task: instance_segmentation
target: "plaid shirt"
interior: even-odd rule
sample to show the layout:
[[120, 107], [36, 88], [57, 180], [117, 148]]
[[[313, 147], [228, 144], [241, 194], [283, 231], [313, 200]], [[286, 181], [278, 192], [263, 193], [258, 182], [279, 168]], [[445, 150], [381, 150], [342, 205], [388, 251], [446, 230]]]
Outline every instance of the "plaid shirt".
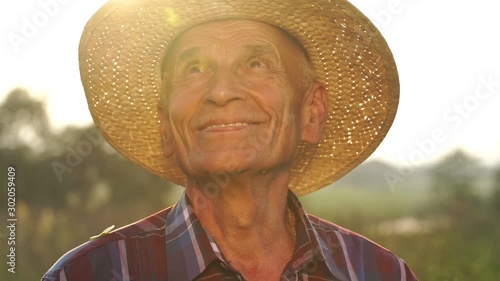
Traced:
[[[188, 197], [184, 194], [176, 205], [111, 233], [90, 241], [68, 252], [44, 275], [42, 281], [79, 281], [111, 281], [168, 280], [173, 281], [196, 280], [212, 281], [221, 280], [244, 280], [240, 273], [229, 264], [213, 239], [204, 229], [194, 212]], [[359, 235], [336, 225], [305, 213], [298, 199], [293, 193], [289, 191], [288, 204], [297, 219], [297, 241], [294, 255], [283, 271], [281, 280], [304, 280], [317, 281], [321, 280], [378, 281], [411, 281], [417, 279], [403, 260], [399, 258], [389, 251]]]

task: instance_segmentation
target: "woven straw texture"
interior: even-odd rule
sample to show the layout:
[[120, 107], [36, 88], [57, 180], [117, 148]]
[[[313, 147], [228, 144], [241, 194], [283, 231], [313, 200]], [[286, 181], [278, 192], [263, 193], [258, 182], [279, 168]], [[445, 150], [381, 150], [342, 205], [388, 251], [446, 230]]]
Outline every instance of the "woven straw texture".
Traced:
[[166, 49], [173, 38], [190, 27], [205, 22], [224, 19], [250, 19], [278, 26], [288, 31], [298, 39], [305, 47], [319, 77], [327, 86], [329, 94], [329, 115], [323, 138], [319, 144], [301, 143], [294, 161], [290, 181], [290, 188], [298, 195], [306, 194], [326, 186], [340, 178], [362, 162], [372, 153], [384, 138], [392, 123], [397, 109], [399, 94], [399, 85], [396, 66], [391, 53], [383, 37], [369, 20], [347, 1], [338, 0], [288, 1], [256, 0], [110, 0], [89, 21], [83, 33], [79, 50], [81, 75], [90, 111], [97, 127], [112, 146], [130, 160], [150, 171], [182, 186], [186, 177], [172, 158], [165, 158], [161, 149], [160, 124], [157, 106], [160, 95], [160, 74], [161, 63]]

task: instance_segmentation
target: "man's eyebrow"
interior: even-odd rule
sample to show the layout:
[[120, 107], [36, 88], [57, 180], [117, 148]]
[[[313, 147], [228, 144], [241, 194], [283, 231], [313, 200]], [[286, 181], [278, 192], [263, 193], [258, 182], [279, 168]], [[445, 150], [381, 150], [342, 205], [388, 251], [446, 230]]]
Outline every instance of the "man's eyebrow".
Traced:
[[[279, 57], [276, 51], [272, 46], [266, 45], [246, 45], [245, 48], [247, 53], [253, 56], [256, 55], [273, 55], [279, 58]], [[179, 55], [177, 56], [176, 60], [176, 64], [181, 63], [184, 61], [188, 60], [201, 52], [201, 47], [197, 46], [187, 48], [181, 51]]]
[[190, 58], [194, 56], [198, 53], [199, 53], [201, 48], [199, 47], [192, 47], [184, 50], [179, 54], [176, 60], [177, 63], [181, 62]]
[[266, 54], [277, 55], [277, 54], [276, 50], [272, 47], [268, 45], [247, 45], [246, 48], [249, 53], [253, 55], [262, 55]]

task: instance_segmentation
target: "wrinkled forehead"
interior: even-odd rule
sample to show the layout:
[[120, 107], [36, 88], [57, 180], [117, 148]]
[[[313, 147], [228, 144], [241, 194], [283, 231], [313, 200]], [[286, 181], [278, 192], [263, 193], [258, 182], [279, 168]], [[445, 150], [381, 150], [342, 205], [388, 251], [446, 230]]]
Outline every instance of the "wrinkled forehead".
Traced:
[[[268, 37], [273, 37], [282, 41], [286, 44], [287, 48], [294, 48], [298, 50], [307, 61], [310, 61], [308, 53], [298, 39], [288, 32], [280, 27], [257, 21], [237, 19], [226, 19], [224, 20], [211, 21], [193, 26], [179, 34], [172, 40], [167, 49], [162, 64], [162, 73], [165, 73], [174, 61], [178, 53], [178, 49], [180, 42], [184, 45], [189, 44], [198, 39], [196, 36], [189, 36], [197, 33], [200, 34], [209, 34], [221, 37], [224, 35], [229, 36], [239, 36], [252, 35], [249, 33], [253, 33], [257, 36], [265, 32]], [[241, 27], [239, 29], [231, 28], [235, 26]], [[228, 30], [232, 30], [232, 33], [227, 33]]]

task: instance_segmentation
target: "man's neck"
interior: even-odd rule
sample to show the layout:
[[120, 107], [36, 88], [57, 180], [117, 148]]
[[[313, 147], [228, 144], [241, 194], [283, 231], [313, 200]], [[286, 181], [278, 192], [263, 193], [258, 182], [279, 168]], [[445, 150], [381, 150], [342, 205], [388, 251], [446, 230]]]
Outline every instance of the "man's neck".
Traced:
[[217, 243], [224, 256], [230, 261], [233, 266], [242, 272], [259, 270], [263, 272], [269, 270], [264, 266], [281, 264], [280, 273], [293, 253], [294, 245], [293, 229], [288, 220], [287, 205], [288, 181], [289, 175], [285, 172], [231, 175], [224, 178], [226, 179], [212, 177], [202, 180], [187, 180], [186, 193], [192, 203], [195, 212], [204, 227]]

